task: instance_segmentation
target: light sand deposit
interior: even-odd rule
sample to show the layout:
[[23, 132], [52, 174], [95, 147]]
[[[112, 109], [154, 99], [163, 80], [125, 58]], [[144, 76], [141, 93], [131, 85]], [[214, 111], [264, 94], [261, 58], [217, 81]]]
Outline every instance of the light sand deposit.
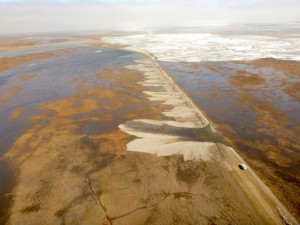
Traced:
[[159, 66], [158, 64], [154, 64], [146, 60], [137, 60], [138, 65], [127, 66], [128, 70], [129, 69], [137, 70], [144, 73], [145, 79], [143, 82], [138, 82], [142, 85], [146, 87], [159, 87], [164, 91], [144, 91], [144, 93], [148, 95], [151, 101], [162, 101], [166, 105], [171, 106], [171, 110], [168, 110], [162, 113], [168, 117], [174, 118], [175, 121], [186, 122], [194, 123], [194, 127], [205, 127], [208, 123], [208, 122], [201, 112], [194, 105], [190, 99], [186, 95]]
[[[127, 66], [128, 69], [137, 70], [145, 74], [145, 80], [139, 83], [146, 87], [152, 86], [157, 87], [164, 91], [143, 91], [147, 94], [150, 101], [159, 101], [163, 104], [171, 107], [171, 109], [163, 112], [163, 114], [166, 118], [170, 118], [173, 120], [154, 121], [156, 120], [136, 120], [135, 122], [141, 123], [140, 127], [147, 127], [147, 124], [157, 126], [157, 130], [166, 125], [178, 127], [176, 129], [185, 128], [201, 128], [208, 126], [208, 122], [198, 109], [189, 104], [191, 102], [188, 98], [170, 78], [164, 74], [160, 67], [146, 60], [138, 60], [136, 65]], [[181, 154], [184, 156], [184, 160], [200, 160], [208, 161], [211, 157], [210, 149], [217, 148], [215, 144], [216, 143], [187, 141], [180, 141], [180, 137], [162, 134], [154, 134], [148, 131], [140, 132], [130, 126], [131, 125], [127, 123], [119, 126], [122, 131], [139, 138], [127, 144], [128, 151], [141, 152], [155, 154], [159, 156], [169, 156], [175, 154]]]

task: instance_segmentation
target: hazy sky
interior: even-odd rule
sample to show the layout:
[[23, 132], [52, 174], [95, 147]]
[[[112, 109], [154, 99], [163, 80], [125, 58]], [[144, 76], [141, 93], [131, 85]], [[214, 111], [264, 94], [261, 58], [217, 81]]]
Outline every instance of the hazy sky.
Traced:
[[0, 34], [64, 31], [88, 30], [121, 29], [137, 30], [145, 28], [149, 28], [175, 26], [188, 26], [208, 24], [261, 23], [273, 23], [300, 22], [300, 0], [184, 0], [84, 0], [0, 0]]

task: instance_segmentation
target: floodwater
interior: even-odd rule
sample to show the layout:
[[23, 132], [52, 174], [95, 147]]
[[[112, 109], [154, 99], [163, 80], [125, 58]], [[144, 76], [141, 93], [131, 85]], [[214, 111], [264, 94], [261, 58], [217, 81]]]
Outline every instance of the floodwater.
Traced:
[[[52, 59], [37, 61], [0, 73], [0, 93], [18, 86], [18, 93], [8, 99], [2, 100], [0, 111], [1, 128], [0, 133], [1, 139], [0, 154], [3, 154], [18, 136], [23, 133], [28, 126], [28, 118], [37, 113], [39, 109], [39, 105], [43, 103], [56, 100], [62, 98], [73, 96], [76, 91], [78, 83], [76, 81], [86, 77], [94, 76], [96, 72], [100, 71], [106, 67], [114, 66], [119, 67], [134, 63], [137, 56], [132, 53], [127, 51], [95, 47], [82, 47], [76, 49], [74, 53], [68, 54]], [[9, 117], [18, 108], [24, 108], [24, 111], [17, 120], [10, 120]], [[88, 81], [85, 85], [92, 88], [95, 84], [96, 78]], [[110, 82], [104, 81], [99, 85], [106, 88], [110, 86]]]
[[[37, 60], [5, 71], [0, 73], [0, 120], [1, 124], [0, 131], [0, 157], [4, 155], [18, 138], [28, 129], [33, 125], [32, 117], [41, 113], [43, 104], [76, 95], [79, 100], [82, 99], [78, 90], [82, 86], [88, 89], [94, 88], [119, 89], [113, 86], [114, 79], [99, 80], [95, 75], [106, 68], [116, 67], [116, 68], [135, 63], [133, 62], [140, 57], [137, 54], [127, 51], [108, 48], [87, 46], [74, 48], [65, 54], [54, 58], [43, 60]], [[5, 161], [0, 160], [0, 222], [2, 225], [7, 218], [7, 211], [11, 204], [11, 195], [8, 195], [14, 184], [14, 172], [9, 167]], [[128, 104], [127, 108], [114, 112], [114, 119], [100, 122], [93, 122], [89, 121], [83, 122], [78, 132], [87, 135], [114, 130], [121, 123], [125, 121], [120, 115], [125, 110], [135, 110], [134, 106]], [[35, 53], [49, 50], [49, 46], [45, 48], [8, 51], [0, 54], [0, 57], [12, 57], [20, 55]], [[96, 109], [88, 114], [76, 114], [73, 119], [78, 119], [96, 115], [100, 109]], [[51, 112], [49, 112], [49, 116], [42, 119], [39, 125], [41, 127], [45, 124], [51, 122]], [[112, 110], [101, 108], [101, 114], [113, 113]], [[108, 105], [112, 102], [101, 102], [102, 106]], [[60, 49], [69, 47], [61, 45]]]
[[229, 61], [225, 62], [180, 63], [160, 62], [170, 75], [179, 85], [207, 115], [219, 129], [236, 148], [245, 159], [268, 184], [272, 187], [275, 193], [279, 194], [284, 202], [291, 201], [290, 206], [299, 213], [300, 205], [299, 199], [300, 193], [299, 189], [300, 181], [299, 177], [300, 165], [300, 102], [299, 97], [300, 91], [299, 87], [300, 79], [300, 62], [295, 62], [267, 59], [261, 60], [242, 62]]

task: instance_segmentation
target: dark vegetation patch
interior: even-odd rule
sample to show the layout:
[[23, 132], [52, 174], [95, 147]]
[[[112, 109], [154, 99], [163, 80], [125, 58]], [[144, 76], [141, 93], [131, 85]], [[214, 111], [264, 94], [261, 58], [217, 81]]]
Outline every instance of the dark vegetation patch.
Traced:
[[191, 184], [197, 181], [201, 175], [202, 174], [204, 173], [205, 167], [205, 163], [196, 161], [184, 161], [183, 157], [182, 159], [178, 161], [177, 166], [177, 171], [176, 173], [177, 179], [186, 183]]
[[26, 214], [39, 211], [41, 208], [39, 204], [33, 204], [29, 206], [24, 208], [25, 209], [23, 209], [20, 211], [24, 214]]

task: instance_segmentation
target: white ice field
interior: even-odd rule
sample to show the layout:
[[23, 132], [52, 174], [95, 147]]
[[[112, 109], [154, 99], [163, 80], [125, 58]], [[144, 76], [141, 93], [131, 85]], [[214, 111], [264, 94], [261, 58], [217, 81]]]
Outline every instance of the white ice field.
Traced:
[[252, 60], [262, 58], [272, 58], [288, 60], [296, 60], [300, 61], [300, 35], [289, 35], [280, 37], [261, 35], [219, 35], [208, 33], [184, 33], [162, 34], [151, 34], [144, 34], [124, 36], [114, 37], [104, 37], [103, 41], [113, 44], [123, 44], [135, 49], [153, 54], [158, 60], [178, 62], [179, 61], [188, 62], [211, 61], [249, 60]]

